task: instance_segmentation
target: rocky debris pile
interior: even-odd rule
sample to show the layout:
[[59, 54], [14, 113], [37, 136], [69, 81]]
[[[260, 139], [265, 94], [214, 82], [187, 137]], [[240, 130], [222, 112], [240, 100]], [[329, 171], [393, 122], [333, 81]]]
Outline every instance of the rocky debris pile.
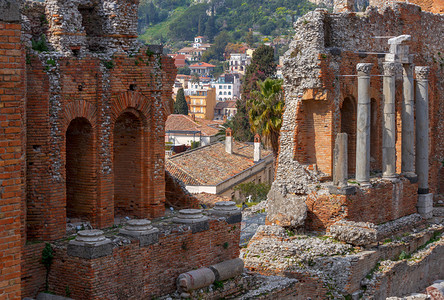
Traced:
[[295, 264], [299, 266], [310, 265], [316, 257], [343, 255], [352, 253], [354, 249], [351, 245], [345, 244], [328, 237], [322, 237], [299, 235], [293, 235], [293, 233], [278, 226], [268, 226], [264, 225], [259, 227], [255, 235], [246, 249], [241, 250], [241, 256], [250, 268], [281, 270], [285, 270], [290, 266]]
[[353, 245], [360, 245], [358, 246], [370, 245], [401, 232], [412, 230], [413, 227], [420, 227], [420, 225], [424, 223], [424, 219], [418, 214], [413, 214], [379, 225], [367, 222], [358, 222], [341, 220], [332, 225], [329, 230], [329, 234], [335, 239], [349, 243]]

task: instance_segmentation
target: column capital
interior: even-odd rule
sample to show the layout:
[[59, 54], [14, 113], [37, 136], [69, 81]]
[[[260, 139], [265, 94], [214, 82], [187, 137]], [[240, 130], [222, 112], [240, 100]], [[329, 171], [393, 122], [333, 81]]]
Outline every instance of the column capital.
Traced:
[[394, 76], [398, 73], [397, 70], [399, 65], [394, 62], [384, 62], [383, 64], [384, 76]]
[[356, 67], [358, 74], [358, 76], [369, 76], [370, 74], [371, 68], [372, 70], [373, 64], [371, 63], [358, 63]]
[[429, 73], [430, 71], [430, 67], [426, 66], [417, 66], [415, 67], [416, 79], [418, 80], [425, 81], [423, 80], [428, 80]]

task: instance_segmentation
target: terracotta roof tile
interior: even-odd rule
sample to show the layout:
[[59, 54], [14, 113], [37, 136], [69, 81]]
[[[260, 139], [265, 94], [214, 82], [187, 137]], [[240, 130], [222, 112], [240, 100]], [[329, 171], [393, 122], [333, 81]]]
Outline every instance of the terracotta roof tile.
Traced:
[[208, 120], [197, 118], [194, 122], [190, 116], [178, 114], [173, 114], [168, 117], [166, 124], [166, 131], [201, 131], [202, 136], [212, 136], [217, 134], [219, 130], [219, 126], [224, 122], [220, 121], [212, 120]]
[[[189, 151], [173, 156], [167, 159], [166, 168], [170, 173], [181, 180], [187, 185], [205, 185], [214, 186], [253, 166], [253, 144], [249, 144], [237, 142], [233, 142], [233, 154], [230, 154], [225, 151], [225, 145], [222, 141], [214, 144]], [[262, 150], [263, 157], [270, 155], [272, 151], [266, 150]]]

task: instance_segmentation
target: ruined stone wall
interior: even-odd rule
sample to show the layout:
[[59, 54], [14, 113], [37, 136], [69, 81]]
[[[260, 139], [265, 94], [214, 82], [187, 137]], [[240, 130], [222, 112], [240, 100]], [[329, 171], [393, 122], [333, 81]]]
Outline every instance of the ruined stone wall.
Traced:
[[172, 60], [162, 55], [160, 47], [147, 48], [136, 41], [137, 13], [138, 1], [61, 1], [51, 0], [44, 3], [26, 2], [22, 5], [23, 43], [29, 47], [27, 58], [28, 122], [30, 129], [27, 133], [27, 235], [28, 239], [53, 240], [64, 236], [67, 216], [74, 222], [78, 220], [90, 222], [94, 228], [110, 227], [113, 223], [115, 216], [156, 217], [163, 214], [165, 195], [164, 166], [164, 122], [171, 109], [171, 85], [174, 79], [175, 70]]
[[[341, 118], [344, 107], [344, 99], [350, 98], [352, 103], [357, 101], [357, 77], [340, 77], [336, 75], [355, 75], [357, 62], [373, 63], [370, 95], [373, 104], [371, 164], [373, 171], [381, 171], [382, 109], [382, 79], [378, 76], [383, 73], [382, 66], [384, 55], [389, 49], [386, 38], [375, 38], [379, 36], [397, 36], [403, 34], [411, 34], [410, 52], [415, 54], [414, 64], [431, 66], [429, 81], [430, 141], [430, 184], [432, 192], [436, 193], [438, 186], [438, 172], [442, 167], [444, 138], [442, 132], [444, 124], [439, 116], [443, 110], [443, 86], [442, 49], [441, 42], [436, 33], [444, 30], [444, 15], [422, 12], [418, 6], [401, 3], [396, 3], [393, 8], [388, 8], [381, 14], [376, 8], [368, 8], [366, 13], [330, 14], [322, 10], [311, 12], [300, 18], [295, 25], [296, 33], [288, 51], [285, 55], [283, 76], [285, 80], [286, 106], [281, 134], [281, 145], [276, 185], [285, 185], [289, 193], [300, 193], [303, 189], [294, 188], [308, 179], [303, 174], [304, 165], [316, 164], [320, 171], [331, 175], [332, 165], [332, 151], [336, 134], [347, 128], [346, 122], [354, 122], [349, 118]], [[401, 77], [397, 75], [396, 86], [397, 144], [397, 167], [400, 172], [401, 128], [402, 120], [400, 120], [402, 95], [401, 89], [402, 85]], [[350, 144], [349, 152], [353, 153], [353, 140]], [[355, 157], [349, 157], [352, 162]]]
[[[405, 2], [413, 4], [420, 6], [423, 11], [425, 11], [435, 13], [444, 13], [444, 1], [440, 0], [412, 0], [414, 1], [408, 0], [410, 1], [398, 1], [401, 2]], [[383, 10], [387, 7], [393, 7], [397, 1], [389, 0], [369, 0], [369, 5], [372, 6], [378, 7]]]
[[23, 211], [25, 158], [24, 153], [25, 141], [24, 137], [25, 125], [25, 114], [24, 110], [25, 98], [24, 80], [25, 76], [24, 53], [20, 40], [21, 36], [20, 14], [18, 9], [19, 2], [2, 0], [0, 4], [0, 271], [0, 299], [21, 299], [20, 280], [21, 270], [20, 266], [21, 256]]
[[[28, 216], [27, 220], [28, 238], [55, 239], [63, 236], [67, 216], [88, 220], [96, 229], [113, 225], [115, 203], [118, 213], [140, 217], [157, 217], [163, 213], [165, 187], [163, 171], [164, 149], [162, 137], [164, 133], [164, 120], [169, 112], [169, 88], [174, 67], [171, 60], [159, 54], [154, 54], [146, 47], [135, 53], [117, 53], [105, 60], [92, 56], [78, 58], [61, 55], [57, 52], [29, 54], [27, 69], [28, 75], [28, 122], [30, 129], [27, 133], [28, 142], [27, 157], [28, 161], [27, 178]], [[118, 145], [131, 144], [136, 137], [138, 141], [130, 151]], [[80, 202], [72, 206], [69, 201]], [[65, 211], [66, 207], [73, 215]], [[122, 188], [128, 185], [131, 189]], [[81, 139], [75, 137], [84, 135]], [[138, 125], [134, 128], [135, 121]]]
[[[239, 249], [240, 223], [229, 224], [223, 219], [209, 220], [209, 229], [194, 233], [188, 226], [178, 225], [161, 230], [158, 243], [147, 246], [140, 246], [137, 240], [122, 239], [114, 244], [113, 253], [107, 256], [93, 259], [84, 259], [68, 255], [66, 248], [67, 241], [55, 244], [55, 257], [50, 273], [50, 285], [49, 289], [59, 295], [65, 295], [68, 288], [72, 299], [148, 299], [173, 292], [176, 288], [176, 279], [181, 273], [239, 257]], [[23, 295], [32, 297], [44, 289], [45, 281], [45, 269], [40, 263], [36, 263], [36, 258], [40, 259], [44, 243], [26, 246], [25, 251], [25, 270], [27, 275], [23, 280]]]
[[350, 195], [344, 195], [330, 194], [324, 190], [314, 191], [309, 194], [306, 199], [307, 210], [307, 217], [305, 225], [306, 229], [312, 231], [324, 231], [336, 222], [340, 220], [345, 220], [359, 222], [368, 222], [376, 224], [380, 224], [397, 219], [401, 217], [416, 213], [417, 191], [417, 184], [412, 184], [406, 179], [402, 179], [398, 182], [394, 183], [386, 181], [373, 182], [373, 188], [367, 189], [357, 189], [356, 194]]

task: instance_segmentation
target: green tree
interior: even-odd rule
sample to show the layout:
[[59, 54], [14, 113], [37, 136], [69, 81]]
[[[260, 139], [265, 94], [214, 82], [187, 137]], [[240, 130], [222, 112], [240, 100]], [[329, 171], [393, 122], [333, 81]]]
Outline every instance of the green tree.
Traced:
[[174, 106], [174, 112], [175, 114], [179, 114], [188, 115], [188, 106], [185, 97], [183, 88], [179, 89], [177, 94], [176, 99]]
[[247, 103], [250, 98], [250, 93], [255, 90], [258, 90], [257, 81], [262, 81], [269, 77], [272, 77], [276, 71], [276, 64], [274, 61], [274, 51], [272, 47], [262, 45], [256, 49], [253, 55], [251, 63], [247, 68], [242, 87], [242, 98], [236, 102], [237, 112], [233, 121], [233, 135], [237, 140], [249, 142], [253, 140], [253, 136], [250, 125]]
[[214, 6], [214, 2], [211, 7], [211, 15], [208, 19], [205, 29], [205, 34], [210, 42], [212, 42], [215, 35], [216, 28], [215, 27], [215, 23]]
[[206, 51], [202, 56], [202, 60], [206, 62], [208, 62], [211, 60], [215, 60], [222, 61], [226, 58], [224, 58], [225, 49], [228, 43], [230, 42], [231, 38], [229, 34], [225, 31], [223, 31], [217, 35], [214, 40], [214, 43], [209, 50]]
[[266, 80], [257, 82], [257, 84], [260, 90], [252, 91], [249, 99], [247, 105], [249, 109], [249, 117], [252, 133], [258, 133], [263, 137], [264, 141], [267, 145], [271, 146], [274, 156], [277, 157], [279, 146], [280, 129], [282, 124], [282, 116], [284, 109], [284, 94], [282, 88], [282, 80], [267, 78]]

